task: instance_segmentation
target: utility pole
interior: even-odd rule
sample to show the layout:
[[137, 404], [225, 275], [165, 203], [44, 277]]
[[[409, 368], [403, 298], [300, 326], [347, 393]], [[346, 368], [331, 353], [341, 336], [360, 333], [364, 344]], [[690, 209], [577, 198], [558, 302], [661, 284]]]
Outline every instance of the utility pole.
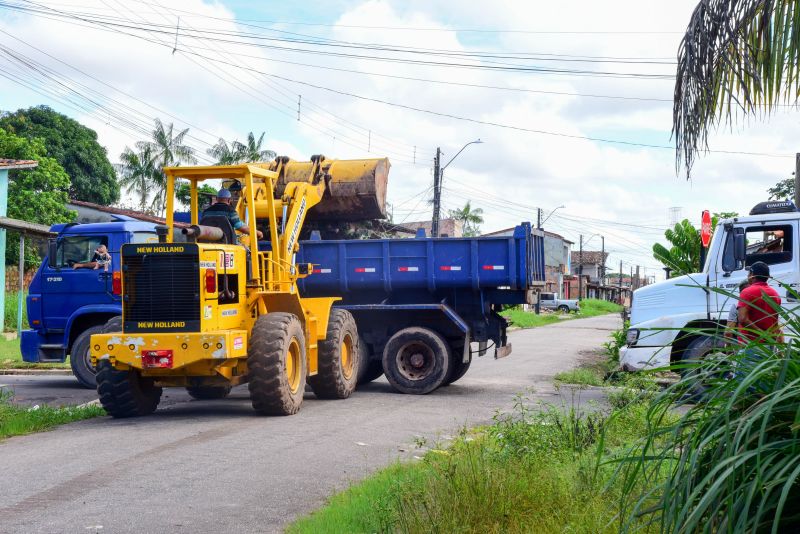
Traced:
[[542, 210], [541, 208], [537, 208], [537, 229], [541, 229], [542, 227]]
[[606, 260], [605, 253], [604, 236], [601, 236], [601, 261], [600, 284], [601, 286], [605, 286], [605, 262]]
[[434, 161], [434, 170], [433, 213], [431, 229], [431, 237], [439, 237], [440, 206], [441, 196], [441, 187], [440, 164], [441, 151], [440, 147], [437, 147], [436, 154]]
[[621, 305], [623, 304], [622, 291], [622, 270], [623, 266], [622, 264], [622, 260], [620, 260], [620, 264], [618, 278], [618, 290], [619, 304]]
[[633, 279], [634, 274], [634, 270], [633, 265], [631, 265], [630, 278], [630, 285], [631, 295], [634, 290], [634, 277]]
[[579, 252], [579, 293], [578, 298], [579, 300], [583, 298], [583, 278], [582, 280], [583, 272], [583, 263], [584, 265], [583, 256], [583, 236], [581, 233], [580, 237]]
[[794, 180], [794, 189], [795, 187], [794, 200], [795, 206], [800, 206], [800, 153], [796, 153], [795, 167]]
[[640, 267], [638, 264], [636, 267], [636, 282], [637, 290], [639, 286], [640, 288]]

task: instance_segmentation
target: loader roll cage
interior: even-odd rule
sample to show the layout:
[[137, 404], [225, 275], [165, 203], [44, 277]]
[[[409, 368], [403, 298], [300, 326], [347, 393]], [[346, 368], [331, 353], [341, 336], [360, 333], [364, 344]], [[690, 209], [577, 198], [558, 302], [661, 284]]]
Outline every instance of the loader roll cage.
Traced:
[[[254, 302], [260, 292], [287, 292], [298, 276], [294, 268], [293, 257], [298, 246], [299, 234], [309, 209], [321, 201], [336, 160], [326, 160], [324, 156], [312, 156], [309, 174], [304, 182], [288, 182], [280, 198], [276, 198], [277, 187], [282, 182], [290, 158], [280, 157], [269, 163], [257, 163], [221, 166], [165, 167], [166, 183], [166, 208], [167, 242], [174, 243], [174, 209], [175, 183], [177, 179], [186, 179], [190, 185], [190, 208], [192, 225], [197, 225], [200, 218], [198, 184], [207, 180], [237, 180], [243, 187], [234, 209], [251, 230], [250, 236], [242, 236], [242, 241], [252, 252], [248, 256], [250, 279], [247, 286], [258, 290], [251, 293], [251, 298]], [[267, 219], [272, 250], [265, 253], [262, 262], [257, 245], [257, 221]]]

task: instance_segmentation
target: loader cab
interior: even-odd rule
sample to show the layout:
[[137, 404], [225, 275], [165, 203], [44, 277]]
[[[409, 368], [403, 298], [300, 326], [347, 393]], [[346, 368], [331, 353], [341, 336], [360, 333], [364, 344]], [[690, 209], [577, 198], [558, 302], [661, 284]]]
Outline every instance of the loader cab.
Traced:
[[787, 287], [797, 288], [800, 280], [800, 237], [798, 225], [800, 214], [794, 204], [788, 202], [763, 202], [754, 207], [749, 216], [736, 218], [720, 223], [713, 242], [706, 267], [709, 277], [709, 286], [719, 289], [710, 296], [711, 307], [724, 319], [731, 306], [735, 304], [740, 283], [747, 279], [749, 267], [756, 262], [763, 262], [769, 265], [771, 277], [769, 284], [776, 288], [782, 299], [784, 308], [792, 309], [798, 306], [793, 295], [787, 293]]

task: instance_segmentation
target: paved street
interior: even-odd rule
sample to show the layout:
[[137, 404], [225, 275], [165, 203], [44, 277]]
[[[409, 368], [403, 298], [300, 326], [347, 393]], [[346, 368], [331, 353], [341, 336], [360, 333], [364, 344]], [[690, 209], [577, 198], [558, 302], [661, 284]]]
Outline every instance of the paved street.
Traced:
[[[395, 395], [383, 378], [357, 392], [347, 401], [319, 401], [309, 394], [300, 413], [293, 417], [266, 418], [253, 415], [245, 387], [236, 388], [229, 399], [218, 401], [188, 401], [184, 393], [166, 391], [170, 400], [152, 416], [133, 420], [115, 420], [105, 417], [65, 426], [50, 432], [0, 441], [0, 532], [48, 533], [101, 531], [106, 533], [219, 532], [279, 532], [289, 521], [322, 505], [329, 495], [392, 461], [414, 455], [414, 436], [443, 440], [461, 427], [488, 422], [497, 409], [509, 408], [515, 394], [534, 386], [537, 397], [558, 402], [550, 380], [553, 374], [575, 366], [584, 351], [595, 349], [621, 324], [617, 315], [565, 322], [537, 329], [512, 332], [513, 354], [496, 362], [488, 356], [477, 360], [462, 381], [427, 396]], [[37, 394], [63, 399], [72, 377], [0, 377], [0, 384], [16, 385], [27, 403]], [[60, 393], [48, 393], [47, 379], [58, 385]], [[586, 391], [581, 396], [597, 396], [596, 392]]]

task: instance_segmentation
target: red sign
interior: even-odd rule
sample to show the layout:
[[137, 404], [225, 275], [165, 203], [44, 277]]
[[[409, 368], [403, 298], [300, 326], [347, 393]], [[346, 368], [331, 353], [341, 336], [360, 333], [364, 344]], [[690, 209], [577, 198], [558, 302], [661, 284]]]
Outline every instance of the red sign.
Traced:
[[702, 212], [701, 233], [702, 246], [706, 248], [708, 247], [710, 242], [712, 231], [712, 222], [710, 213], [707, 209]]

